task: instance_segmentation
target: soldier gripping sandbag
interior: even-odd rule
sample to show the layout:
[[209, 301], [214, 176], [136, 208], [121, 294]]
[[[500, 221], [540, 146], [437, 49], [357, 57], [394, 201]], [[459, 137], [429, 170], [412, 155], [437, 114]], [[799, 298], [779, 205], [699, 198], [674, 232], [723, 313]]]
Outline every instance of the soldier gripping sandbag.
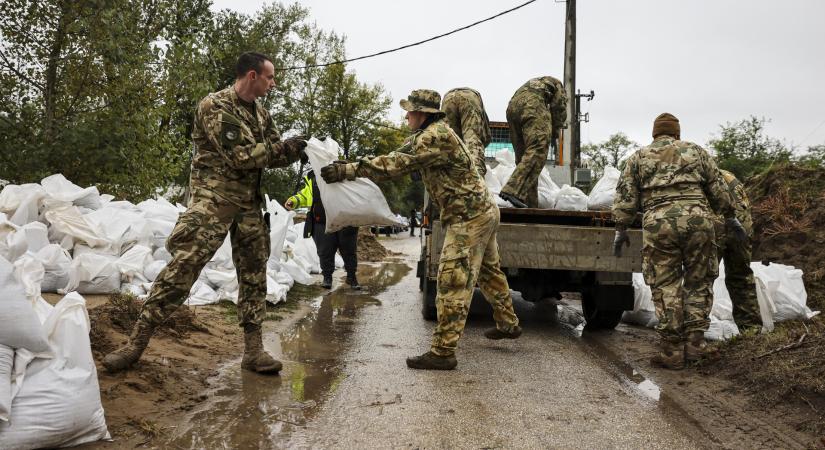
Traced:
[[530, 80], [518, 89], [509, 102], [506, 113], [512, 143], [514, 147], [517, 165], [507, 182], [502, 188], [499, 196], [516, 207], [538, 208], [538, 182], [540, 174], [545, 165], [552, 140], [560, 129], [564, 128], [567, 120], [567, 99], [563, 84], [558, 80], [548, 75]]
[[643, 274], [646, 282], [651, 288], [659, 324], [656, 328], [661, 339], [661, 353], [651, 359], [652, 364], [671, 369], [683, 369], [686, 364], [705, 357], [708, 350], [703, 336], [709, 325], [709, 315], [713, 300], [712, 284], [719, 273], [713, 221], [717, 214], [724, 216], [728, 228], [741, 242], [746, 238], [745, 231], [735, 216], [730, 194], [714, 161], [706, 151], [696, 144], [680, 140], [680, 127], [678, 118], [664, 112], [655, 119], [653, 127], [653, 142], [630, 156], [618, 185], [612, 214], [616, 222], [615, 255], [621, 256], [622, 245], [630, 245], [626, 229], [635, 221], [637, 212], [643, 212]]
[[267, 56], [256, 53], [244, 53], [237, 60], [235, 85], [205, 97], [196, 108], [192, 137], [195, 147], [190, 176], [190, 198], [188, 208], [179, 218], [165, 245], [173, 258], [158, 276], [134, 326], [128, 344], [107, 355], [102, 364], [110, 371], [125, 370], [140, 358], [156, 328], [184, 302], [204, 266], [223, 243], [226, 235], [230, 235], [233, 258], [238, 274], [240, 288], [238, 315], [244, 331], [245, 348], [241, 364], [243, 369], [263, 373], [278, 373], [283, 365], [263, 350], [261, 325], [265, 311], [266, 281], [266, 266], [270, 251], [268, 227], [262, 212], [263, 199], [260, 190], [262, 170], [269, 167], [283, 167], [301, 158], [306, 143], [303, 138], [291, 138], [282, 142], [270, 114], [256, 99], [265, 96], [275, 85], [274, 66]]
[[445, 114], [445, 120], [463, 142], [473, 157], [477, 168], [483, 177], [486, 173], [485, 150], [491, 141], [491, 133], [488, 116], [485, 110], [481, 96], [479, 92], [470, 88], [464, 87], [450, 90], [444, 96], [441, 109]]
[[363, 177], [379, 180], [401, 176], [416, 171], [420, 172], [427, 191], [440, 211], [440, 219], [447, 229], [439, 264], [436, 303], [438, 322], [434, 332], [430, 351], [407, 360], [408, 367], [416, 369], [432, 369], [447, 370], [456, 368], [455, 351], [465, 325], [474, 288], [477, 283], [488, 302], [492, 305], [496, 327], [486, 331], [485, 336], [491, 339], [518, 338], [522, 332], [513, 308], [507, 280], [500, 268], [496, 232], [499, 222], [499, 211], [474, 163], [474, 157], [444, 120], [444, 113], [439, 109], [440, 97], [436, 91], [422, 89], [414, 91], [399, 103], [407, 112], [409, 128], [416, 131], [400, 149], [385, 155], [352, 163], [332, 164], [321, 169], [321, 175], [326, 182], [331, 183]]

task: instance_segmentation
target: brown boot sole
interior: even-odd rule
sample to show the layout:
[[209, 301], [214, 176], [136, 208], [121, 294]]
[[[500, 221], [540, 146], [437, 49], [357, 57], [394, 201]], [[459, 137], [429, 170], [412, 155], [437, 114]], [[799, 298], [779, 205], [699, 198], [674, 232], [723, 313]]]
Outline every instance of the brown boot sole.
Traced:
[[282, 369], [282, 364], [279, 363], [267, 366], [259, 366], [249, 363], [251, 364], [242, 364], [242, 369], [253, 372], [261, 374], [271, 375], [277, 375]]

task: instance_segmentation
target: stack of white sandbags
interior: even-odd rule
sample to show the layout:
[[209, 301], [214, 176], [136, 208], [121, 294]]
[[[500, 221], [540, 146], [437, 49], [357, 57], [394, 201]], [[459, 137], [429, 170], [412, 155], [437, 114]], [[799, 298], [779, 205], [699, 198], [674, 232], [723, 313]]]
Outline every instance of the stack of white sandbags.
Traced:
[[[495, 158], [497, 164], [495, 168], [491, 168], [488, 164], [485, 176], [485, 183], [490, 191], [493, 195], [499, 207], [513, 207], [508, 201], [501, 199], [498, 195], [502, 188], [507, 182], [515, 169], [516, 165], [514, 154], [508, 150], [504, 149], [496, 153]], [[538, 187], [538, 194], [539, 208], [546, 209], [552, 209], [555, 207], [556, 197], [560, 189], [551, 179], [548, 169], [546, 167], [540, 172]]]
[[[754, 274], [755, 287], [762, 321], [762, 333], [773, 331], [775, 322], [790, 320], [807, 320], [817, 315], [820, 311], [813, 311], [806, 305], [807, 295], [802, 278], [803, 271], [787, 265], [772, 263], [765, 265], [759, 262], [751, 262], [751, 268]], [[734, 321], [731, 297], [725, 285], [724, 262], [720, 262], [719, 275], [713, 285], [714, 300], [710, 315], [711, 324], [704, 337], [711, 340], [725, 340], [740, 333]], [[658, 324], [655, 313], [650, 287], [645, 284], [642, 274], [633, 273], [633, 283], [635, 294], [634, 309], [623, 314], [622, 321], [629, 323], [652, 327]]]
[[0, 448], [30, 449], [71, 446], [110, 438], [106, 425], [89, 338], [90, 325], [84, 299], [77, 293], [67, 295], [53, 307], [40, 297], [40, 283], [43, 279], [43, 269], [35, 259], [14, 265], [0, 256], [0, 324], [0, 391]]
[[604, 168], [603, 175], [592, 188], [587, 200], [587, 209], [592, 210], [610, 210], [613, 205], [617, 187], [621, 174], [619, 170], [610, 166]]
[[[42, 292], [102, 294], [124, 291], [140, 296], [146, 296], [159, 273], [172, 258], [164, 245], [184, 207], [172, 204], [163, 198], [144, 200], [136, 205], [127, 201], [114, 201], [112, 196], [100, 195], [96, 187], [81, 188], [58, 174], [45, 178], [40, 184], [6, 185], [0, 193], [0, 255], [16, 265], [42, 267], [43, 273]], [[310, 273], [320, 273], [313, 240], [303, 238], [299, 230], [288, 236], [294, 214], [286, 211], [276, 202], [267, 201], [267, 209], [272, 217], [270, 262], [267, 267], [268, 281], [268, 300], [274, 302], [282, 301], [295, 281], [306, 284], [311, 282]], [[228, 238], [203, 272], [191, 292], [193, 304], [213, 303], [222, 299], [237, 301], [238, 286]]]

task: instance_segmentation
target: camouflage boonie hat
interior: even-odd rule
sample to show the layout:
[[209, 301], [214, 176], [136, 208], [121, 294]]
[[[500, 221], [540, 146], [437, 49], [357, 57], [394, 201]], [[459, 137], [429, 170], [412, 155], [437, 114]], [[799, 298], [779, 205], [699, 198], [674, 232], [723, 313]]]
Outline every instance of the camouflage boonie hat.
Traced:
[[440, 110], [441, 98], [439, 93], [433, 90], [423, 89], [419, 89], [417, 90], [413, 90], [409, 96], [405, 99], [400, 100], [400, 106], [407, 111], [419, 111], [444, 115], [444, 113]]

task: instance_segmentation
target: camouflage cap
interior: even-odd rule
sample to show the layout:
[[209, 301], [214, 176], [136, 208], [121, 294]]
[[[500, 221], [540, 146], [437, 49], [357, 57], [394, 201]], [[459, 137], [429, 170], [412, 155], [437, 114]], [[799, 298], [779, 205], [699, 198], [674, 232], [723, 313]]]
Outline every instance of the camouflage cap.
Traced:
[[420, 111], [429, 113], [444, 114], [440, 109], [441, 97], [439, 93], [433, 90], [423, 89], [419, 89], [417, 90], [413, 90], [409, 96], [405, 99], [400, 100], [400, 106], [407, 111]]
[[680, 138], [680, 126], [678, 118], [669, 113], [662, 113], [654, 120], [652, 136], [654, 138], [661, 135], [671, 136], [675, 138]]

